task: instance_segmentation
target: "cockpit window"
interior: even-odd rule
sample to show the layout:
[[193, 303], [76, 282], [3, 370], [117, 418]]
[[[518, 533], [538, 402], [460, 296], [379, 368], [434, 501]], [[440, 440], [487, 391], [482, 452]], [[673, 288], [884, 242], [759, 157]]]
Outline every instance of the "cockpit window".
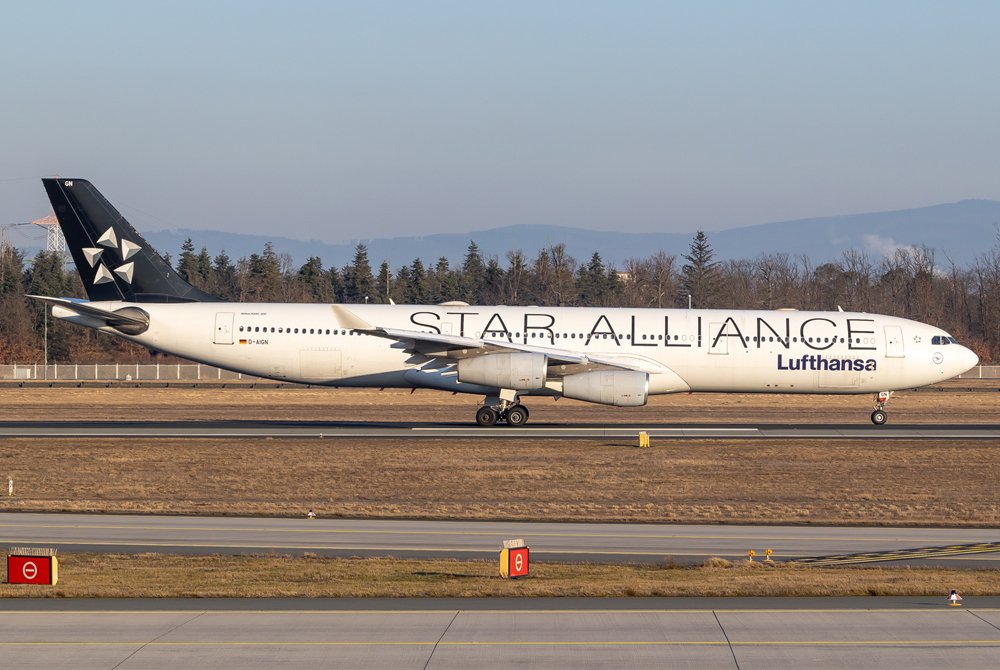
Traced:
[[938, 345], [959, 344], [956, 338], [949, 336], [933, 336], [931, 341], [932, 345]]

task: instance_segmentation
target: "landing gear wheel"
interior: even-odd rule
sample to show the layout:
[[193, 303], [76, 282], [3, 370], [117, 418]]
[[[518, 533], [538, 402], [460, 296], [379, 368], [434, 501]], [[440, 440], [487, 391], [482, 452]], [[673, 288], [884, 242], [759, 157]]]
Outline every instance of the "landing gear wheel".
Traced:
[[499, 414], [493, 409], [485, 406], [478, 409], [476, 413], [476, 421], [478, 425], [487, 427], [496, 425], [499, 419]]
[[878, 425], [882, 425], [886, 423], [887, 419], [887, 413], [882, 410], [878, 409], [873, 411], [871, 415], [871, 420], [873, 424]]
[[521, 426], [527, 423], [529, 416], [529, 412], [525, 406], [518, 404], [508, 408], [505, 416], [506, 422], [509, 426]]

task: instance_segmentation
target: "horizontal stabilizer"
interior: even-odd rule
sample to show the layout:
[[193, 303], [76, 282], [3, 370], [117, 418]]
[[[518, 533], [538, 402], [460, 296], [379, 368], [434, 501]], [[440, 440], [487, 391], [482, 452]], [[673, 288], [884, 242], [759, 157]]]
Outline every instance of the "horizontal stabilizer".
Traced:
[[136, 335], [146, 331], [149, 326], [149, 314], [143, 310], [135, 307], [127, 307], [114, 311], [105, 310], [94, 306], [88, 302], [71, 299], [32, 295], [26, 296], [102, 322], [126, 334]]

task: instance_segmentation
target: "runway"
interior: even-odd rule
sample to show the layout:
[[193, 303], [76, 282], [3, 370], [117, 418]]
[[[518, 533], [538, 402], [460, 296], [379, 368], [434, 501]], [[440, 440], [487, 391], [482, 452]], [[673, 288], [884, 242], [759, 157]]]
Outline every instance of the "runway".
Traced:
[[451, 601], [443, 608], [426, 601], [405, 601], [419, 610], [389, 605], [308, 607], [300, 610], [268, 607], [270, 601], [245, 600], [234, 610], [217, 609], [200, 600], [187, 606], [136, 610], [130, 601], [85, 603], [86, 610], [62, 602], [36, 607], [0, 601], [0, 656], [10, 668], [134, 668], [201, 667], [223, 670], [253, 667], [367, 668], [499, 668], [503, 667], [648, 668], [677, 667], [720, 668], [890, 668], [995, 667], [1000, 649], [1000, 611], [994, 606], [949, 608], [940, 601], [867, 608], [862, 598], [857, 609], [846, 609], [834, 599], [808, 599], [806, 606], [791, 599], [760, 607], [750, 598], [731, 608], [704, 608], [696, 598], [684, 608], [603, 606], [601, 600], [571, 603], [557, 609], [494, 600], [469, 606]]
[[765, 439], [769, 440], [814, 439], [891, 440], [1000, 440], [1000, 425], [957, 425], [921, 424], [876, 426], [865, 423], [828, 425], [818, 424], [772, 424], [750, 425], [718, 424], [630, 424], [626, 425], [538, 424], [521, 427], [481, 427], [465, 423], [347, 422], [235, 421], [140, 421], [94, 421], [0, 422], [0, 437], [41, 439], [70, 437], [203, 439], [212, 438], [381, 439], [459, 438], [494, 439], [613, 439], [634, 440], [640, 431], [647, 431], [652, 438], [683, 440], [712, 439]]
[[[711, 555], [736, 560], [752, 549], [762, 556], [766, 548], [772, 549], [776, 560], [932, 546], [1000, 541], [1000, 529], [638, 524], [546, 523], [470, 521], [436, 521], [276, 518], [0, 513], [0, 545], [27, 545], [50, 546], [73, 551], [193, 553], [313, 553], [336, 556], [385, 555], [407, 557], [495, 558], [504, 539], [524, 538], [534, 559], [603, 562], [662, 562], [668, 555], [679, 563], [699, 563]], [[1000, 553], [938, 557], [916, 563], [962, 567], [1000, 566]]]

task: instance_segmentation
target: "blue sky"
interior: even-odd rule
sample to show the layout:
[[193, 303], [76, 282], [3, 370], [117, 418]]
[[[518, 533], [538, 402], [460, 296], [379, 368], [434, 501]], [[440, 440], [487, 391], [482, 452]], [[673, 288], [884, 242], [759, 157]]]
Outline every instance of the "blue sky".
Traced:
[[240, 231], [329, 241], [482, 229], [511, 224], [539, 223], [628, 231], [717, 229], [794, 218], [912, 207], [969, 198], [1000, 199], [1000, 39], [1000, 2], [515, 2], [95, 2], [7, 2], [0, 30], [0, 220], [11, 223], [44, 215], [48, 209], [38, 177], [55, 173], [90, 179], [141, 229], [186, 228]]

